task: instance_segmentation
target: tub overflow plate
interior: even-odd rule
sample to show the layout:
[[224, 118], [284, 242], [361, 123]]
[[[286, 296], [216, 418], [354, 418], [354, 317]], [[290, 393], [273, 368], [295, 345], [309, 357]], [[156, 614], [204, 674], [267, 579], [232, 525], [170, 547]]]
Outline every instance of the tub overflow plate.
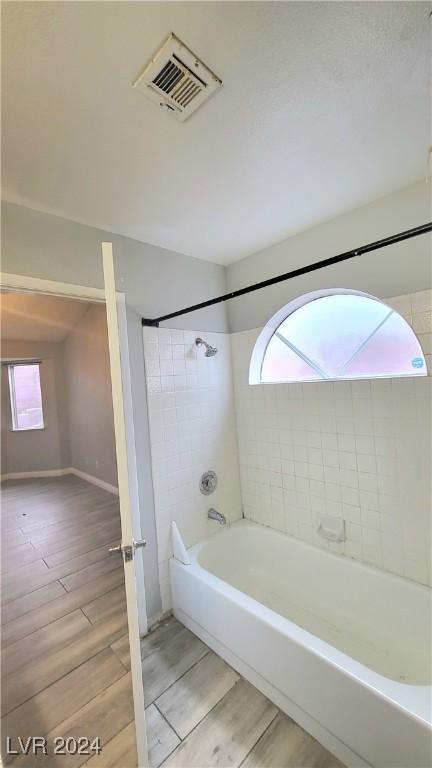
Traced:
[[200, 482], [200, 490], [203, 495], [210, 495], [215, 491], [218, 481], [216, 473], [210, 470], [204, 473], [201, 477]]

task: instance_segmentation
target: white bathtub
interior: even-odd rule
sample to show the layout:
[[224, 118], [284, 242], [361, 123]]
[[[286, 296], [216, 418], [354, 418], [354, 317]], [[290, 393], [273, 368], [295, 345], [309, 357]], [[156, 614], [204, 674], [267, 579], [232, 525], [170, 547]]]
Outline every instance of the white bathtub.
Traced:
[[186, 565], [173, 558], [169, 563], [174, 615], [346, 764], [352, 766], [372, 765], [382, 768], [414, 768], [432, 765], [431, 742], [431, 613], [430, 590], [418, 584], [318, 549], [268, 528], [240, 521], [187, 551], [192, 563]]

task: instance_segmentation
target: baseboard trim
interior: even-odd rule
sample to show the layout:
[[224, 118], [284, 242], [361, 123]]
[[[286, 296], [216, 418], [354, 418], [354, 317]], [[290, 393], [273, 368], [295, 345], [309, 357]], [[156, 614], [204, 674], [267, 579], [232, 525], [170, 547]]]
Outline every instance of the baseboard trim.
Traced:
[[45, 470], [7, 473], [0, 476], [1, 482], [8, 480], [53, 477], [57, 477], [67, 475], [74, 475], [113, 494], [118, 496], [118, 488], [94, 476], [72, 467], [52, 470]]
[[118, 488], [96, 477], [73, 467], [68, 468], [68, 473], [76, 476], [111, 493], [118, 496]]
[[65, 475], [70, 474], [70, 468], [62, 468], [64, 469], [47, 470], [31, 471], [17, 472], [7, 473], [0, 476], [1, 481], [13, 479], [39, 478], [48, 477], [56, 477]]

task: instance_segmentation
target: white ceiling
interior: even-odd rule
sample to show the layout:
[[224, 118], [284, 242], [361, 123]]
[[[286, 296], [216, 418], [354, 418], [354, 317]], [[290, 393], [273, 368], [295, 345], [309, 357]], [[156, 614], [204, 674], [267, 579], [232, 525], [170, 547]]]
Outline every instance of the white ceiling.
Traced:
[[1, 339], [12, 340], [48, 342], [61, 342], [77, 324], [90, 306], [88, 302], [45, 295], [24, 294], [15, 292], [1, 292], [0, 301]]
[[[11, 2], [3, 4], [3, 192], [6, 199], [208, 260], [226, 264], [424, 177], [429, 128], [428, 55], [428, 3], [416, 2], [83, 2]], [[130, 86], [170, 31], [174, 32], [224, 80], [223, 89], [184, 124], [177, 123]]]

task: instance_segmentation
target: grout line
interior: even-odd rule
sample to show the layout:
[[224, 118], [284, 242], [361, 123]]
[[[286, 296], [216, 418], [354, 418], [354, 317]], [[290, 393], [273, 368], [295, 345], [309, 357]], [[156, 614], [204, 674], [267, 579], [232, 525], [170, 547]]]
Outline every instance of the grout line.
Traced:
[[126, 626], [126, 632], [118, 638], [112, 642], [109, 646], [110, 649], [114, 654], [127, 672], [131, 672], [131, 667], [128, 668], [123, 660], [117, 652], [112, 646], [117, 642], [122, 639], [125, 633], [129, 638], [127, 628]]
[[[47, 690], [53, 685], [69, 675], [71, 673], [77, 670], [78, 668], [105, 651], [109, 648], [113, 654], [118, 658], [112, 649], [109, 643], [108, 644], [83, 660], [81, 661], [70, 669], [64, 674], [53, 680], [43, 688], [39, 690], [28, 698], [21, 702], [11, 709], [2, 713], [2, 718], [18, 709], [24, 704], [30, 701], [37, 696]], [[110, 640], [111, 643], [115, 642], [118, 638], [113, 639], [115, 640]], [[66, 651], [69, 646], [65, 646], [63, 650]], [[16, 673], [11, 671], [10, 675], [14, 675]], [[131, 670], [126, 670], [125, 674], [129, 672]], [[60, 647], [56, 650], [61, 650], [61, 645]], [[118, 680], [125, 676], [123, 675]], [[89, 631], [87, 628], [85, 632]], [[39, 657], [40, 660], [43, 657]]]
[[[154, 700], [153, 704], [164, 720], [175, 734], [178, 738], [180, 743], [184, 740], [181, 737], [159, 707], [157, 705], [155, 701]], [[180, 745], [175, 745], [178, 746]]]
[[[89, 628], [92, 628], [94, 626], [93, 622], [91, 622], [89, 618], [85, 613], [82, 606], [80, 606], [75, 609], [75, 610], [79, 610], [83, 616], [86, 620], [89, 626]], [[73, 610], [72, 613], [74, 612]]]
[[[88, 627], [86, 629], [79, 632], [78, 635], [73, 635], [71, 639], [69, 644], [72, 644], [81, 634], [96, 626], [97, 622], [93, 623], [90, 620], [83, 611], [81, 606], [75, 606], [69, 610], [65, 613], [33, 630], [25, 635], [5, 645], [2, 644], [2, 650], [22, 641], [30, 637], [37, 632], [41, 630], [46, 629], [51, 625], [60, 620], [73, 613], [80, 611], [88, 623]], [[42, 658], [49, 654], [54, 653], [61, 649], [63, 643], [58, 644], [60, 645], [52, 647], [47, 653], [47, 651], [43, 652], [40, 657], [35, 657], [33, 661], [37, 662], [37, 660]], [[3, 626], [6, 627], [15, 620], [12, 620], [12, 622], [9, 622]], [[26, 666], [27, 662], [21, 665], [22, 666]], [[34, 610], [40, 610], [37, 606]], [[14, 674], [14, 672], [10, 672], [9, 674]], [[103, 617], [100, 621], [104, 621]], [[18, 620], [22, 617], [17, 617]], [[110, 594], [108, 592], [103, 594]], [[53, 599], [59, 599], [58, 597]], [[42, 609], [45, 606], [41, 606]], [[49, 603], [45, 604], [48, 605]]]
[[155, 765], [155, 768], [160, 768], [160, 766], [163, 766], [168, 758], [175, 753], [178, 748], [180, 747], [183, 742], [181, 740], [180, 744], [178, 744], [169, 752], [167, 754], [163, 759], [162, 762], [158, 763], [156, 767]]
[[[169, 726], [180, 739], [180, 744], [177, 744], [172, 751], [167, 754], [159, 765], [162, 765], [174, 752], [178, 750], [182, 743], [186, 741], [200, 725], [210, 714], [240, 682], [245, 681], [244, 677], [234, 670], [239, 677], [234, 683], [225, 693], [206, 713], [194, 726], [182, 740], [173, 726], [157, 705], [157, 701], [179, 680], [186, 675], [189, 670], [182, 674], [176, 681], [169, 686], [154, 700], [148, 706], [154, 704], [156, 708], [160, 713]], [[259, 741], [270, 727], [280, 712], [281, 711], [279, 707], [271, 721], [262, 732], [254, 743], [251, 748], [236, 768], [240, 768], [243, 763]], [[208, 652], [189, 669], [191, 669], [195, 666], [212, 651], [209, 647]], [[230, 665], [226, 665], [231, 669]]]
[[236, 768], [241, 768], [241, 767], [263, 737], [270, 728], [280, 713], [282, 711], [277, 708], [277, 712], [268, 725], [263, 731], [252, 746], [251, 748]]
[[[24, 635], [16, 640], [12, 640], [12, 643], [8, 643], [3, 647], [7, 648], [15, 643], [18, 643], [28, 637], [39, 631], [40, 629], [44, 629], [54, 622], [64, 618], [75, 611], [80, 611], [85, 617], [89, 623], [89, 627], [95, 627], [99, 621], [105, 621], [104, 617], [94, 622], [90, 621], [89, 617], [84, 613], [83, 608], [86, 607], [81, 605], [77, 605], [68, 610], [59, 617], [58, 615], [56, 619], [52, 619], [45, 624], [43, 624], [25, 635]], [[2, 626], [6, 627], [14, 621], [18, 621], [20, 619], [33, 611], [37, 611], [43, 608], [53, 602], [53, 600], [60, 600], [66, 595], [72, 594], [66, 591], [62, 584], [61, 584], [66, 594], [55, 597], [42, 605], [32, 609], [21, 615], [23, 616], [18, 616]], [[103, 597], [118, 588], [119, 587], [114, 587], [106, 592], [104, 592], [94, 599], [96, 600], [100, 597]], [[86, 605], [88, 605], [94, 601], [90, 600]]]
[[[85, 609], [93, 603], [100, 599], [105, 597], [111, 593], [121, 588], [125, 589], [124, 584], [119, 584], [89, 600], [85, 604], [79, 607], [83, 610], [85, 614]], [[92, 624], [96, 624], [99, 621], [105, 617], [102, 616], [101, 618], [97, 618], [94, 622], [88, 617]], [[108, 613], [110, 610], [108, 608]]]
[[181, 741], [181, 744], [178, 745], [165, 757], [163, 762], [174, 752], [180, 747], [183, 742], [187, 741], [194, 732], [205, 720], [210, 714], [238, 684], [245, 678], [240, 677], [222, 697], [219, 701], [214, 704], [208, 711], [196, 724]]
[[[118, 541], [118, 539], [109, 539], [108, 541], [98, 544], [90, 549], [80, 553], [72, 555], [71, 557], [65, 559], [58, 563], [53, 566], [49, 566], [47, 562], [46, 564], [49, 569], [55, 568], [79, 557], [84, 557], [84, 556], [96, 551], [101, 550], [106, 548], [106, 557], [108, 557], [108, 548]], [[46, 562], [45, 558], [49, 558], [58, 554], [66, 550], [57, 550], [45, 555], [42, 559]], [[90, 566], [94, 563], [89, 563]], [[94, 562], [100, 562], [98, 560]]]
[[[209, 650], [195, 662], [163, 691], [162, 693], [158, 694], [158, 696], [150, 702], [149, 702], [148, 706], [153, 703], [154, 703], [167, 691], [187, 674], [191, 670], [196, 666], [207, 656], [211, 649]], [[145, 659], [140, 660], [143, 662]], [[149, 654], [150, 657], [153, 654]], [[149, 657], [144, 657], [147, 658]]]
[[[52, 729], [43, 735], [47, 737], [53, 731], [55, 731], [58, 733], [62, 725], [67, 722], [72, 718], [76, 717], [76, 716], [82, 709], [86, 708], [99, 697], [112, 687], [118, 683], [126, 677], [126, 674], [120, 676], [110, 683], [105, 687], [100, 690], [87, 702], [76, 709], [63, 720], [59, 723], [51, 728]], [[119, 734], [122, 729], [118, 730], [111, 738], [115, 738]], [[83, 766], [90, 761], [86, 761], [86, 763], [82, 763], [79, 765]], [[12, 763], [16, 761], [12, 761]], [[132, 681], [131, 684], [132, 687]]]

